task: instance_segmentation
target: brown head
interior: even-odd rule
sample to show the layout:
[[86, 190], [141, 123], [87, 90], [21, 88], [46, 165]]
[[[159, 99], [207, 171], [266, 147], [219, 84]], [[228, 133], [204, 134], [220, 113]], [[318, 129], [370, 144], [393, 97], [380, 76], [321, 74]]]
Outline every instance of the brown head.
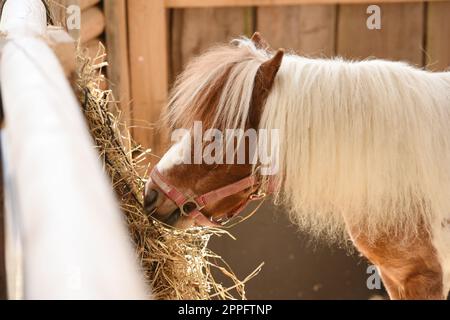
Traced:
[[[255, 164], [252, 160], [252, 139], [225, 134], [227, 129], [242, 129], [246, 134], [248, 129], [257, 130], [266, 100], [272, 88], [284, 54], [283, 49], [273, 52], [259, 34], [255, 33], [250, 41], [244, 40], [235, 44], [213, 48], [190, 63], [176, 83], [171, 93], [166, 115], [169, 125], [179, 140], [172, 145], [156, 167], [167, 184], [176, 188], [177, 192], [192, 198], [231, 185], [253, 175]], [[197, 219], [184, 213], [189, 213], [191, 202], [187, 205], [184, 211], [171, 199], [154, 177], [148, 180], [145, 190], [144, 204], [147, 212], [162, 222], [180, 228], [185, 228], [195, 225], [204, 225], [205, 219]], [[203, 216], [215, 221], [227, 220], [252, 197], [261, 192], [261, 185], [258, 183], [244, 184], [245, 188], [229, 195], [207, 203], [201, 210]], [[235, 146], [234, 151], [228, 151], [227, 146]], [[245, 153], [242, 159], [236, 149]]]

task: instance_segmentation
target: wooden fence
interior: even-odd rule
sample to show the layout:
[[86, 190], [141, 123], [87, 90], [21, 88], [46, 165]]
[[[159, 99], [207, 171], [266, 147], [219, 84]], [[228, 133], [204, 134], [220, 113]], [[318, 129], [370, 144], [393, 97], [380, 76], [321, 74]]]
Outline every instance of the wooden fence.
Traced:
[[89, 299], [148, 298], [143, 278], [139, 273], [136, 259], [123, 217], [117, 204], [111, 187], [100, 163], [78, 102], [60, 64], [46, 39], [54, 39], [53, 34], [56, 30], [47, 28], [46, 13], [42, 0], [7, 0], [0, 21], [0, 82], [5, 119], [1, 134], [1, 143], [5, 200], [6, 250], [6, 265], [9, 299]]

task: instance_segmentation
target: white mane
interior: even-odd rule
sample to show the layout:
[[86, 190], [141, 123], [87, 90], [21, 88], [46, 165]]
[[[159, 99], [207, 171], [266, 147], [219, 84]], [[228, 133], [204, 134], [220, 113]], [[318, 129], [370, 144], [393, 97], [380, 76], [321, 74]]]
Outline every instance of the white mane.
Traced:
[[339, 235], [344, 229], [344, 222], [357, 227], [370, 238], [392, 232], [414, 236], [418, 226], [439, 223], [450, 213], [450, 73], [432, 73], [415, 68], [403, 63], [378, 60], [355, 62], [349, 62], [338, 59], [333, 60], [311, 59], [291, 55], [285, 56], [271, 92], [266, 103], [260, 126], [264, 128], [277, 128], [281, 130], [280, 165], [283, 171], [281, 184], [283, 193], [278, 194], [278, 199], [284, 200], [291, 209], [291, 216], [295, 222], [317, 234], [325, 233], [329, 236]]

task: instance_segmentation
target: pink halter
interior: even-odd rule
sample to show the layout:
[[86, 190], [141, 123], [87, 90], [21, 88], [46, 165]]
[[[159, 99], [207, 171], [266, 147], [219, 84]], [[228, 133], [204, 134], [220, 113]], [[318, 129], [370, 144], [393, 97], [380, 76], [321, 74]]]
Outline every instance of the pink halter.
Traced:
[[[223, 226], [227, 222], [216, 221], [204, 215], [201, 211], [205, 206], [223, 199], [229, 196], [234, 195], [246, 189], [259, 184], [255, 176], [250, 176], [228, 185], [209, 192], [199, 196], [188, 196], [181, 192], [168, 182], [155, 166], [150, 175], [153, 183], [159, 187], [167, 197], [177, 205], [182, 215], [187, 216], [199, 221], [204, 225], [212, 226], [214, 227]], [[238, 214], [252, 201], [261, 200], [269, 194], [274, 192], [275, 182], [274, 178], [269, 180], [268, 188], [264, 191], [259, 190], [249, 196], [247, 200], [236, 210], [229, 215], [228, 215], [230, 219]]]

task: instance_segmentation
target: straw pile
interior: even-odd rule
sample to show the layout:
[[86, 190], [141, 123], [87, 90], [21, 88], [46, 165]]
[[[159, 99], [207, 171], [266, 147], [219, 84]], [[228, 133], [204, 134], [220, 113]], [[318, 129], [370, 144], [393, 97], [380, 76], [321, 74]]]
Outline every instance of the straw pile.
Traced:
[[[127, 221], [145, 277], [156, 299], [231, 299], [236, 298], [245, 299], [245, 283], [259, 272], [261, 265], [245, 279], [240, 281], [221, 258], [206, 247], [212, 236], [230, 235], [225, 231], [216, 229], [196, 228], [184, 231], [167, 227], [147, 216], [143, 209], [143, 192], [145, 181], [139, 172], [147, 172], [149, 150], [144, 150], [133, 142], [125, 125], [120, 120], [120, 112], [111, 92], [99, 89], [104, 80], [101, 71], [107, 64], [105, 61], [106, 55], [102, 45], [95, 59], [90, 59], [84, 51], [78, 49], [77, 60], [78, 67], [76, 87], [87, 121], [106, 172], [111, 178], [112, 183]], [[231, 280], [232, 285], [228, 288], [217, 282], [214, 277], [215, 270], [222, 272]]]

